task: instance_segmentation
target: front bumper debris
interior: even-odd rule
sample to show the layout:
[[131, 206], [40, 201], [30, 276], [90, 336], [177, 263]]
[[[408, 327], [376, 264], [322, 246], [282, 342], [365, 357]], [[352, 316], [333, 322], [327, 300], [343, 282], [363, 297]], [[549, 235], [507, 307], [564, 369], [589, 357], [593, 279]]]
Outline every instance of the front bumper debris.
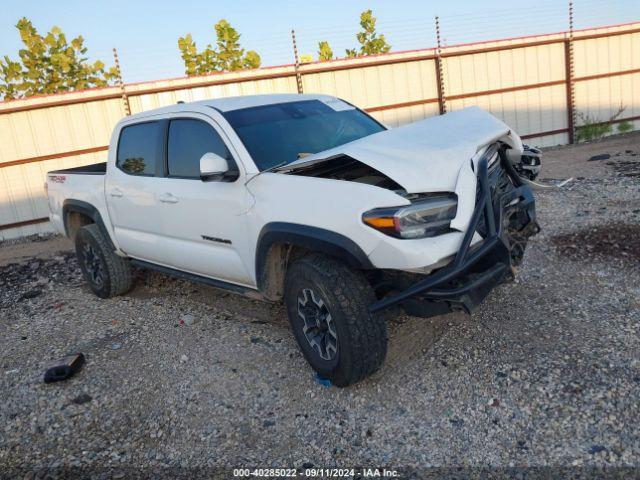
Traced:
[[[370, 311], [374, 313], [393, 306], [402, 306], [410, 315], [429, 316], [462, 309], [470, 313], [488, 294], [494, 287], [513, 277], [513, 266], [518, 264], [521, 259], [527, 239], [539, 231], [535, 211], [535, 202], [532, 190], [522, 183], [517, 173], [507, 158], [504, 150], [496, 145], [488, 150], [478, 164], [478, 188], [475, 208], [460, 248], [451, 264], [409, 285], [405, 281], [398, 284], [406, 288], [382, 298], [370, 305]], [[498, 169], [502, 166], [503, 176], [511, 179], [510, 188], [506, 190], [498, 188], [495, 182], [496, 169], [492, 168], [490, 183], [489, 161], [496, 153], [497, 148], [500, 159]], [[484, 239], [471, 247], [471, 242], [476, 230]]]

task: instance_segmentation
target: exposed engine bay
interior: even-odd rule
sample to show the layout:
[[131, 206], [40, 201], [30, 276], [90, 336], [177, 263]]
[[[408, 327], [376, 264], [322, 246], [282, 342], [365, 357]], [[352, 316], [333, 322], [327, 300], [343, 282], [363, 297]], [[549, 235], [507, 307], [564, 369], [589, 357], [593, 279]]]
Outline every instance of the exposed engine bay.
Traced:
[[[347, 155], [341, 154], [322, 162], [314, 163], [290, 172], [289, 174], [315, 177], [363, 183], [391, 190], [404, 197], [411, 199], [414, 195], [408, 195], [404, 189], [396, 182], [383, 173], [366, 164]], [[531, 181], [535, 180], [540, 173], [542, 152], [538, 149], [527, 145], [523, 145], [523, 153], [519, 156], [517, 151], [506, 149], [507, 157], [518, 175]]]
[[338, 155], [323, 162], [315, 163], [303, 168], [291, 172], [291, 174], [298, 175], [357, 182], [375, 186], [393, 191], [403, 196], [407, 195], [403, 188], [396, 182], [381, 172], [347, 155]]

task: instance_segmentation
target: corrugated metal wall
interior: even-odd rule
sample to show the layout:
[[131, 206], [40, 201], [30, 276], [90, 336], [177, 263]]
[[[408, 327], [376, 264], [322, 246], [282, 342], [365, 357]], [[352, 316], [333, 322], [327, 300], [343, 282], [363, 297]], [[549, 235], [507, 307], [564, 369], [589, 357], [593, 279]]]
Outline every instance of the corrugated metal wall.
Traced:
[[[541, 132], [553, 131], [567, 127], [564, 47], [561, 42], [521, 48], [451, 57], [444, 59], [447, 105], [450, 110], [455, 110], [471, 105], [478, 105], [502, 119], [521, 135], [534, 135]], [[567, 141], [566, 134], [535, 137], [533, 142], [541, 146], [556, 145]], [[482, 95], [473, 92], [495, 92]]]
[[[598, 38], [592, 38], [574, 42], [574, 53], [575, 102], [577, 111], [600, 120], [607, 120], [621, 107], [625, 109], [620, 118], [631, 118], [635, 129], [640, 128], [640, 77], [640, 33], [632, 33]], [[607, 31], [621, 31], [621, 29], [607, 29]]]
[[[449, 47], [441, 51], [442, 85], [439, 93], [436, 51], [432, 49], [304, 65], [300, 67], [304, 92], [331, 94], [343, 98], [368, 111], [386, 125], [397, 126], [438, 114], [441, 107], [450, 112], [470, 105], [479, 105], [505, 121], [532, 144], [543, 146], [562, 144], [569, 142], [567, 88], [566, 33]], [[49, 231], [48, 223], [41, 221], [49, 215], [43, 183], [46, 171], [104, 161], [112, 127], [125, 114], [119, 88], [107, 88], [0, 103], [0, 239]], [[637, 126], [640, 118], [640, 23], [576, 32], [573, 44], [573, 86], [575, 111], [605, 121], [622, 106], [626, 108], [620, 116]], [[292, 93], [297, 91], [294, 66], [283, 66], [249, 71], [126, 85], [133, 113], [177, 103], [237, 95], [269, 93]]]

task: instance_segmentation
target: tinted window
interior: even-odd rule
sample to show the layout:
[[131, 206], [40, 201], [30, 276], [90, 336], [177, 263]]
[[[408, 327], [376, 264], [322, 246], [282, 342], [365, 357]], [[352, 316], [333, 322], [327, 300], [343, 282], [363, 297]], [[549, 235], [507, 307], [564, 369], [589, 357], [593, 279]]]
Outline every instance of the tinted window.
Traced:
[[258, 168], [262, 170], [284, 162], [289, 163], [307, 155], [323, 151], [384, 130], [382, 126], [369, 116], [361, 111], [338, 99], [331, 99], [326, 101], [312, 100], [261, 106], [224, 112], [224, 116], [234, 129], [251, 155]]
[[160, 161], [162, 144], [161, 139], [163, 133], [162, 124], [159, 122], [149, 122], [126, 127], [121, 131], [118, 147], [117, 162], [117, 166], [127, 173], [139, 175], [154, 175], [157, 162]]
[[169, 129], [168, 148], [168, 165], [169, 175], [174, 176], [194, 178], [200, 178], [199, 160], [206, 153], [215, 153], [231, 162], [231, 156], [223, 141], [215, 130], [205, 122], [191, 119], [180, 119], [171, 121]]

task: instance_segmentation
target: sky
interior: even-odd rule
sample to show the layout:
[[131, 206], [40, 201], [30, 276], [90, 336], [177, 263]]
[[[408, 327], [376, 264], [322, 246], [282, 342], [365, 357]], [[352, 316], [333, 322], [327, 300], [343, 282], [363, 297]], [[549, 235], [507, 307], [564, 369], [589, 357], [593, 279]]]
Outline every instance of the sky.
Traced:
[[[299, 53], [316, 55], [318, 41], [327, 40], [337, 55], [344, 56], [344, 49], [355, 46], [360, 12], [370, 8], [378, 20], [378, 30], [385, 35], [393, 51], [433, 47], [435, 43], [434, 16], [440, 17], [443, 42], [448, 45], [509, 37], [562, 31], [567, 29], [568, 2], [556, 0], [455, 0], [443, 1], [421, 0], [320, 0], [311, 1], [275, 0], [181, 0], [177, 1], [125, 0], [3, 0], [0, 12], [0, 56], [8, 55], [15, 59], [21, 44], [15, 24], [23, 15], [30, 19], [42, 35], [55, 25], [60, 26], [69, 39], [82, 34], [91, 60], [101, 59], [109, 66], [113, 64], [112, 47], [118, 49], [124, 79], [126, 83], [184, 76], [184, 68], [177, 45], [177, 38], [191, 32], [199, 48], [215, 41], [213, 25], [223, 17], [241, 33], [241, 46], [255, 50], [261, 55], [263, 66], [293, 63], [290, 29], [296, 29]], [[640, 21], [640, 0], [574, 0], [576, 28]]]

